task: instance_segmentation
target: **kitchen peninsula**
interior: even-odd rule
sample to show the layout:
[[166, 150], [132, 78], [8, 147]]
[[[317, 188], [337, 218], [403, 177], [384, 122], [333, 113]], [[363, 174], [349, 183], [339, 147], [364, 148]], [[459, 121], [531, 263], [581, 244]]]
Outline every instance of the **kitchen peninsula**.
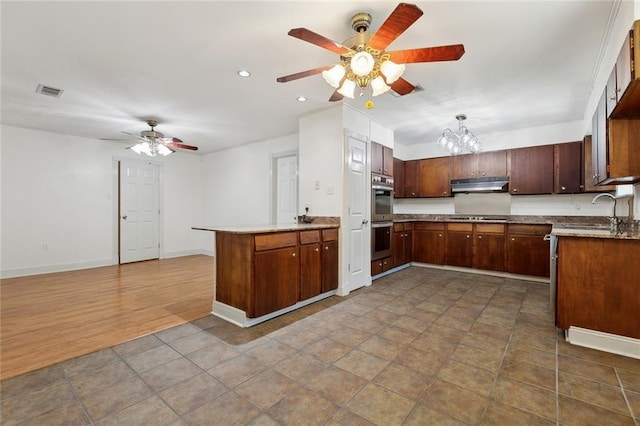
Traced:
[[193, 227], [194, 230], [215, 231], [215, 251], [214, 296], [212, 314], [242, 327], [249, 327], [331, 296], [335, 294], [338, 286], [338, 224], [311, 224], [222, 227]]

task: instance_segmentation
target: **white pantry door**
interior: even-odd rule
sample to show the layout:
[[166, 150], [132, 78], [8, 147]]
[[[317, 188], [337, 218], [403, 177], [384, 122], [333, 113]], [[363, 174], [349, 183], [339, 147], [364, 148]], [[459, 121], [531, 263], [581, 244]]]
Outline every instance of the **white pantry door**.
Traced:
[[159, 258], [159, 166], [139, 161], [120, 161], [120, 183], [119, 187], [120, 201], [119, 251], [120, 263], [126, 263]]
[[347, 133], [348, 185], [348, 240], [349, 248], [348, 271], [348, 292], [352, 291], [365, 285], [365, 257], [370, 244], [368, 240], [368, 221], [366, 217], [367, 208], [366, 203], [367, 181], [366, 171], [367, 147], [366, 142]]
[[297, 155], [289, 155], [287, 156], [279, 157], [275, 160], [276, 178], [276, 208], [277, 224], [292, 224], [297, 222], [298, 188], [298, 159]]

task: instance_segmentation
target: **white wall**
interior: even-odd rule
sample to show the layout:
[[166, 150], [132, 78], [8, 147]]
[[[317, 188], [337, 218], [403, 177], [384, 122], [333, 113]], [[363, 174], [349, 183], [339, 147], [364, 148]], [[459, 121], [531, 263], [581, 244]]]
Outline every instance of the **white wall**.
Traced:
[[[298, 135], [294, 134], [281, 137], [245, 145], [204, 155], [202, 161], [202, 198], [204, 207], [201, 225], [210, 226], [259, 225], [271, 224], [271, 175], [272, 155], [298, 150]], [[213, 238], [211, 233], [200, 231], [205, 234], [204, 250], [212, 250]]]
[[[76, 137], [1, 125], [2, 205], [0, 276], [5, 277], [74, 269], [112, 264], [115, 244], [114, 235], [114, 188], [113, 157], [140, 158], [118, 143]], [[164, 226], [162, 230], [164, 237], [165, 256], [201, 252], [200, 237], [187, 227], [199, 223], [202, 209], [201, 200], [194, 194], [200, 194], [200, 161], [198, 156], [178, 153], [165, 159], [163, 196]]]
[[[341, 105], [333, 107], [303, 116], [299, 121], [300, 138], [299, 155], [299, 191], [300, 197], [299, 201], [300, 211], [303, 212], [305, 207], [309, 207], [309, 216], [329, 216], [340, 217], [342, 213], [343, 185], [343, 142], [344, 138], [343, 119], [343, 109]], [[368, 133], [368, 121], [363, 135]]]

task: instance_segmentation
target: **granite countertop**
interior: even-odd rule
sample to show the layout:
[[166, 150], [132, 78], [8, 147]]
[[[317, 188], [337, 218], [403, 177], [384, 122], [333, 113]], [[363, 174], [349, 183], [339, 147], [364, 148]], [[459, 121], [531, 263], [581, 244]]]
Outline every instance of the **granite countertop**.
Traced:
[[536, 216], [514, 215], [476, 215], [454, 214], [395, 214], [393, 220], [395, 222], [413, 222], [420, 221], [443, 222], [462, 222], [485, 223], [541, 224], [552, 225], [568, 223], [579, 224], [590, 224], [606, 225], [609, 223], [608, 218], [599, 216]]
[[559, 224], [553, 226], [551, 234], [560, 237], [576, 237], [599, 238], [617, 239], [636, 240], [640, 240], [640, 232], [636, 231], [632, 232], [612, 233], [608, 227], [588, 226], [581, 227], [570, 224]]
[[273, 224], [265, 224], [230, 226], [196, 226], [192, 227], [193, 230], [214, 231], [234, 233], [245, 234], [266, 233], [275, 232], [294, 231], [307, 230], [322, 229], [339, 228], [339, 224], [314, 223], [302, 224], [285, 224], [281, 225]]

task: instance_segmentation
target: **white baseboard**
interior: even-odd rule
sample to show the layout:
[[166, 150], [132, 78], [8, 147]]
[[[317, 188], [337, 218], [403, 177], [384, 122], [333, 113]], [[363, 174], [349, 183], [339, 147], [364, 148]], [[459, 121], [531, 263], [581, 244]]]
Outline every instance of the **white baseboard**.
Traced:
[[566, 334], [566, 340], [572, 344], [617, 354], [633, 358], [640, 359], [640, 339], [636, 339], [618, 335], [611, 334], [583, 328], [571, 326]]
[[213, 257], [213, 250], [191, 249], [193, 250], [186, 250], [170, 252], [164, 252], [164, 258], [171, 258], [188, 256], [197, 255], [205, 255]]
[[0, 278], [4, 279], [7, 278], [12, 278], [32, 275], [36, 275], [59, 272], [93, 268], [113, 265], [112, 259], [105, 259], [93, 261], [43, 266], [14, 269], [0, 271]]
[[446, 270], [462, 272], [482, 275], [486, 275], [528, 281], [543, 283], [549, 283], [551, 278], [516, 274], [505, 272], [478, 269], [444, 265], [439, 265], [416, 262], [411, 262], [411, 266], [423, 267]]

